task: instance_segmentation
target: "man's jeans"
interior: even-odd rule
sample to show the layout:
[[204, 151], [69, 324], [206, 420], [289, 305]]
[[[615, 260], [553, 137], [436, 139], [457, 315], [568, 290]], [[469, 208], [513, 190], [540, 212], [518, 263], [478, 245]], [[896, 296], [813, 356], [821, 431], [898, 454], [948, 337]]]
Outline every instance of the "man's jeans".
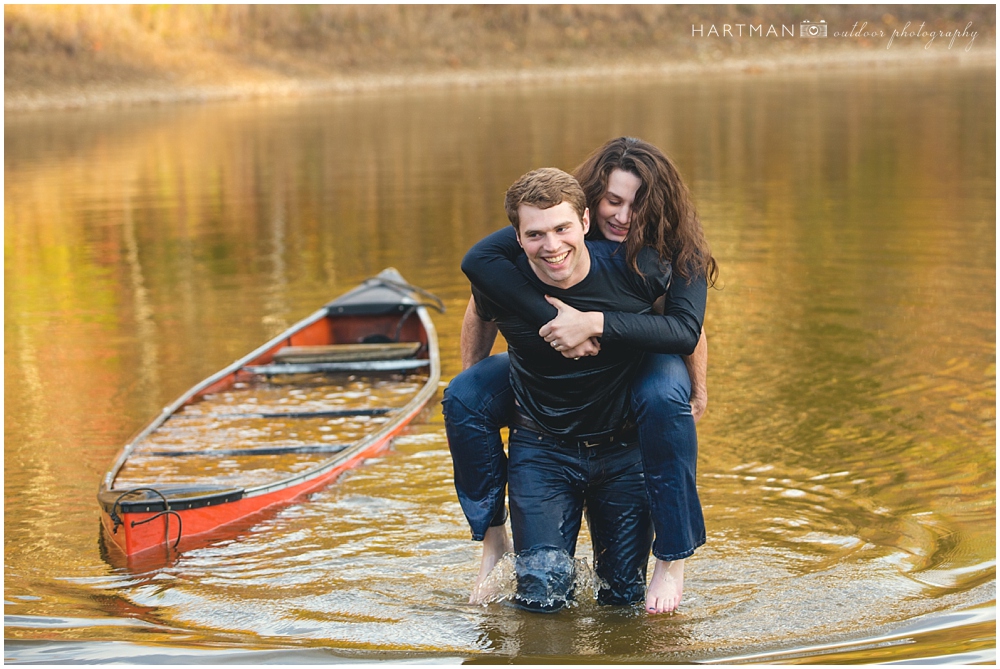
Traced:
[[[509, 489], [511, 522], [514, 548], [518, 555], [518, 602], [530, 608], [553, 610], [572, 597], [572, 581], [557, 562], [547, 573], [529, 573], [520, 563], [545, 550], [574, 555], [583, 513], [585, 509], [594, 551], [595, 571], [607, 585], [598, 591], [598, 601], [603, 604], [619, 605], [642, 601], [645, 595], [646, 569], [652, 538], [649, 508], [638, 444], [621, 442], [593, 448], [565, 441], [514, 425], [510, 431]], [[537, 592], [547, 592], [542, 601]]]
[[[632, 408], [638, 424], [641, 450], [656, 537], [652, 553], [661, 560], [673, 560], [688, 557], [706, 540], [705, 526], [695, 483], [697, 459], [697, 436], [689, 402], [690, 382], [682, 357], [677, 355], [647, 354], [632, 385]], [[507, 463], [499, 428], [510, 423], [514, 402], [509, 379], [508, 354], [499, 354], [486, 359], [455, 377], [445, 391], [443, 404], [447, 436], [454, 463], [456, 490], [475, 540], [481, 540], [489, 526], [502, 524], [504, 517], [504, 493], [507, 481]]]

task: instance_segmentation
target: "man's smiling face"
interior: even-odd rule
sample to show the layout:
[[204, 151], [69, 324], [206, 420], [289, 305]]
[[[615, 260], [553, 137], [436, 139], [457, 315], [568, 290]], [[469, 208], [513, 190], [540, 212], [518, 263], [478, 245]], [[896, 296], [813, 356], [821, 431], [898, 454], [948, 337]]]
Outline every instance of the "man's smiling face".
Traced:
[[589, 211], [584, 210], [582, 220], [571, 205], [566, 201], [543, 210], [523, 203], [518, 208], [519, 225], [518, 240], [525, 252], [533, 270], [540, 280], [555, 287], [566, 288], [574, 285], [586, 277], [590, 268], [590, 257], [585, 242], [585, 236], [589, 228]]

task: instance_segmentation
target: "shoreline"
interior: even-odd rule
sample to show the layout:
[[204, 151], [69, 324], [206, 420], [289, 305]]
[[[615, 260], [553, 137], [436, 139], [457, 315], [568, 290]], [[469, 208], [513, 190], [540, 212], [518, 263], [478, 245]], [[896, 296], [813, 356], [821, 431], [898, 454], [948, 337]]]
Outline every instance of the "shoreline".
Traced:
[[793, 70], [841, 69], [851, 67], [884, 68], [909, 68], [954, 64], [961, 67], [996, 65], [995, 46], [969, 51], [932, 51], [910, 48], [894, 50], [837, 51], [821, 54], [786, 54], [774, 57], [726, 58], [713, 62], [685, 60], [667, 61], [654, 65], [619, 63], [613, 65], [519, 69], [434, 71], [412, 74], [370, 73], [335, 77], [306, 79], [292, 78], [253, 82], [200, 85], [142, 84], [117, 87], [94, 85], [57, 93], [25, 92], [5, 93], [4, 110], [8, 113], [80, 109], [100, 109], [151, 105], [275, 98], [299, 98], [333, 94], [351, 94], [397, 90], [463, 88], [505, 85], [530, 85], [593, 81], [609, 77], [620, 79], [655, 78], [709, 74], [740, 74], [753, 75]]

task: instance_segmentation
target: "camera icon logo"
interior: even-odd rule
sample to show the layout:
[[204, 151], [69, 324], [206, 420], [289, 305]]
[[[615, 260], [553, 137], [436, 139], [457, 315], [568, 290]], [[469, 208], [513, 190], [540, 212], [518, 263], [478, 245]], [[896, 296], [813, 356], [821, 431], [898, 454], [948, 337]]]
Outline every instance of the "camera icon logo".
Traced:
[[816, 23], [812, 23], [809, 21], [802, 21], [800, 28], [800, 37], [817, 38], [823, 38], [827, 37], [827, 25], [824, 19]]

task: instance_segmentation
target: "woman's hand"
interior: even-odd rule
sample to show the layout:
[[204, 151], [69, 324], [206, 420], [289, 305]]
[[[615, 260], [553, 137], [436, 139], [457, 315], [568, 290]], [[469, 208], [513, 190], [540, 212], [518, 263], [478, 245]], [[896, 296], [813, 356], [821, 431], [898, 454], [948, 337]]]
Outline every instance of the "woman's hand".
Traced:
[[572, 349], [566, 349], [559, 352], [566, 358], [580, 359], [581, 357], [597, 355], [600, 351], [600, 342], [595, 338], [591, 338], [580, 345]]
[[[567, 355], [567, 352], [572, 351], [594, 338], [600, 337], [603, 333], [604, 317], [603, 312], [582, 312], [562, 302], [556, 298], [546, 295], [545, 299], [556, 308], [558, 312], [555, 318], [547, 323], [539, 330], [539, 334], [558, 351], [569, 357], [583, 357], [578, 355]], [[583, 355], [596, 355], [595, 351]]]

